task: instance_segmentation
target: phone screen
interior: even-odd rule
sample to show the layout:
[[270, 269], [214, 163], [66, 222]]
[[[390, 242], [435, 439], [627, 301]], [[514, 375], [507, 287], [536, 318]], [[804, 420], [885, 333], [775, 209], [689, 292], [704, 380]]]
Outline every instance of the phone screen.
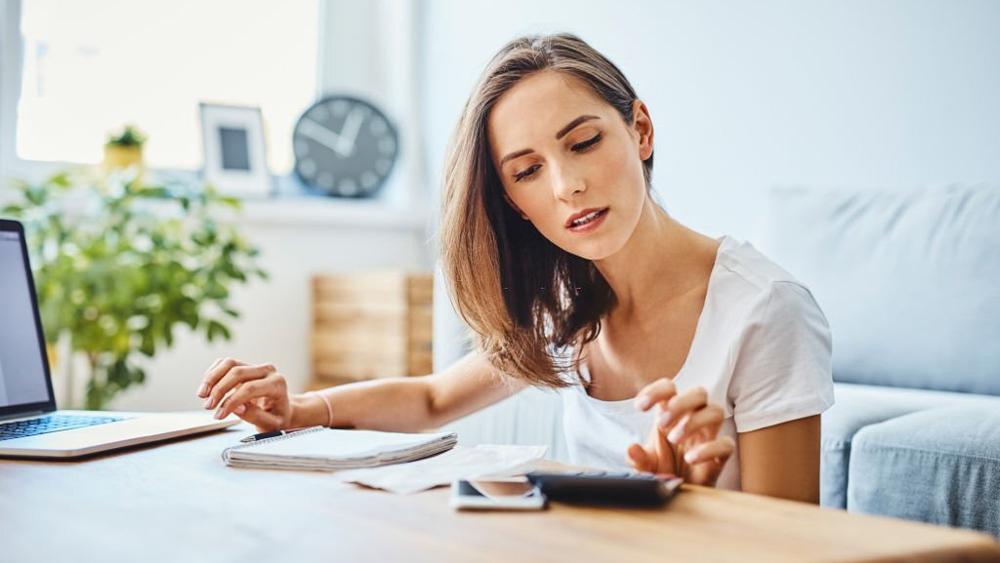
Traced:
[[465, 482], [468, 486], [469, 491], [462, 490], [461, 494], [477, 494], [481, 496], [494, 499], [515, 498], [525, 497], [537, 492], [537, 490], [533, 484], [526, 480], [470, 480]]
[[525, 478], [481, 479], [458, 480], [453, 483], [451, 505], [457, 509], [462, 510], [541, 510], [546, 507], [546, 498], [536, 486]]

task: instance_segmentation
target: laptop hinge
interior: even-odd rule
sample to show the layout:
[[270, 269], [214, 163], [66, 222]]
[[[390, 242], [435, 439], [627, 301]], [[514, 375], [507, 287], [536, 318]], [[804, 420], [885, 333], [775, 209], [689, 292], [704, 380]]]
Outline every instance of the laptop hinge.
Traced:
[[13, 414], [5, 416], [0, 416], [0, 422], [4, 422], [14, 420], [16, 419], [29, 418], [39, 415], [45, 414], [47, 412], [43, 410], [37, 410], [21, 413]]

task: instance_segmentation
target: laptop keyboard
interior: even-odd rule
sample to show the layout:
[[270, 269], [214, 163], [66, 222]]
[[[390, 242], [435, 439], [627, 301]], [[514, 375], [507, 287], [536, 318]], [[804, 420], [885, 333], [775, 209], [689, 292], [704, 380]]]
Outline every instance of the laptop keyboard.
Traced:
[[0, 441], [5, 440], [91, 426], [119, 421], [128, 418], [124, 416], [104, 415], [97, 416], [81, 415], [48, 415], [43, 417], [0, 424]]

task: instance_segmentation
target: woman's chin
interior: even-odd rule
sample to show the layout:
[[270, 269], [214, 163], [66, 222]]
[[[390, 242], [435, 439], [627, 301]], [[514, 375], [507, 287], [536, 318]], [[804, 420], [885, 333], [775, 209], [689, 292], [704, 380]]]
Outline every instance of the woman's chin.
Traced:
[[591, 261], [597, 261], [606, 259], [617, 253], [625, 244], [615, 244], [615, 241], [589, 241], [586, 243], [578, 243], [569, 248], [564, 249], [572, 254]]
[[548, 238], [566, 252], [587, 260], [596, 261], [608, 258], [619, 252], [626, 244], [628, 237], [623, 235], [617, 229], [609, 228], [617, 225], [602, 225], [603, 229], [599, 232], [591, 233], [585, 236], [580, 236], [576, 234], [571, 234], [567, 237], [562, 233]]

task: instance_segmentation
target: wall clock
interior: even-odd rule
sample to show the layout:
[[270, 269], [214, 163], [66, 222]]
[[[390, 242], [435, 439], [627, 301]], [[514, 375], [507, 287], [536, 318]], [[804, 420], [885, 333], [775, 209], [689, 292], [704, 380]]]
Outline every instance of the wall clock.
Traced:
[[308, 108], [298, 120], [293, 131], [293, 146], [296, 176], [311, 189], [331, 196], [364, 198], [374, 196], [385, 182], [396, 162], [399, 148], [397, 131], [386, 115], [371, 103], [355, 97], [343, 95], [332, 95], [318, 101]]

